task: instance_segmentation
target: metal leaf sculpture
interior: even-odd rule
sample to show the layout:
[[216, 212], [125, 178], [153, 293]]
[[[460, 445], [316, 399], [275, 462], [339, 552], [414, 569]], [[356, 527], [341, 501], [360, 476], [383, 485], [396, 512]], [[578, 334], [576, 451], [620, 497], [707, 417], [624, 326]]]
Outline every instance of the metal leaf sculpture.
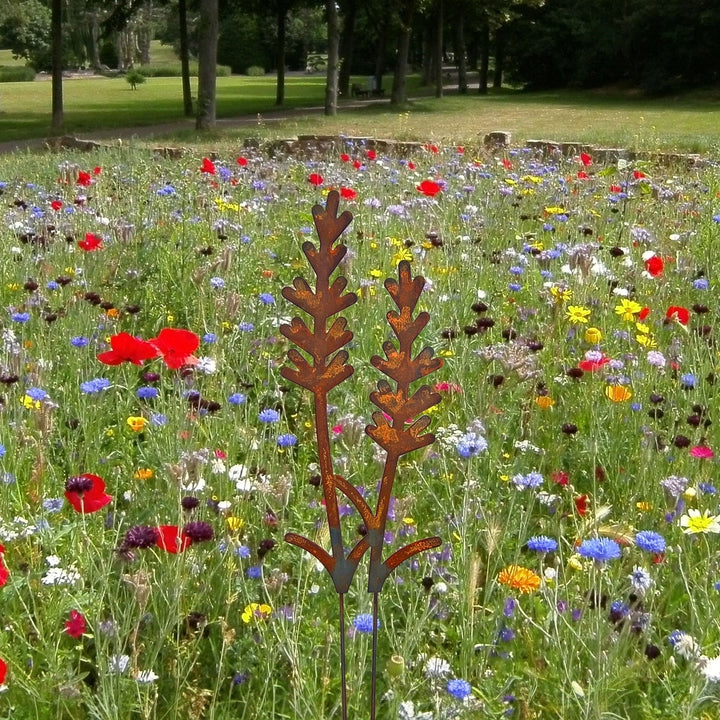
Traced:
[[[344, 600], [363, 555], [370, 549], [368, 590], [373, 596], [372, 682], [370, 717], [375, 720], [377, 664], [378, 597], [388, 576], [406, 559], [442, 544], [439, 537], [424, 538], [406, 545], [383, 560], [382, 555], [387, 516], [400, 456], [432, 444], [434, 435], [423, 432], [431, 422], [423, 412], [440, 402], [441, 396], [424, 385], [411, 394], [410, 385], [442, 367], [443, 363], [428, 346], [412, 357], [412, 345], [429, 321], [429, 313], [413, 314], [425, 284], [421, 276], [412, 277], [410, 264], [403, 260], [398, 267], [398, 279], [387, 279], [384, 284], [398, 311], [387, 312], [387, 320], [397, 339], [397, 346], [390, 340], [383, 344], [384, 358], [373, 356], [370, 363], [393, 382], [381, 379], [369, 399], [379, 410], [372, 414], [373, 424], [366, 426], [366, 432], [386, 453], [376, 508], [372, 510], [357, 488], [333, 470], [328, 423], [328, 393], [354, 373], [345, 347], [353, 337], [344, 317], [334, 317], [358, 301], [355, 293], [344, 293], [348, 281], [340, 275], [331, 283], [330, 279], [348, 250], [342, 243], [334, 244], [352, 221], [353, 215], [346, 210], [338, 216], [339, 193], [330, 191], [325, 207], [314, 205], [312, 212], [320, 244], [318, 248], [308, 241], [301, 247], [316, 277], [314, 290], [301, 276], [282, 291], [282, 296], [312, 317], [312, 330], [300, 316], [280, 327], [280, 332], [308, 356], [293, 348], [286, 355], [294, 367], [283, 367], [282, 376], [313, 393], [316, 436], [321, 479], [330, 536], [330, 552], [304, 536], [288, 532], [284, 539], [313, 555], [330, 574], [339, 597], [342, 719], [347, 720]], [[341, 532], [338, 504], [338, 490], [354, 505], [368, 531], [346, 555]]]

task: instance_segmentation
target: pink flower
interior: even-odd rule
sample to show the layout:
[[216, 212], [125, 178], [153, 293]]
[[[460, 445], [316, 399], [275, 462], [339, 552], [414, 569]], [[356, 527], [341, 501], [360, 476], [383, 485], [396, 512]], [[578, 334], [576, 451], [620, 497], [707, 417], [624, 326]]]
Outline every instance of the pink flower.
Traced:
[[710, 459], [714, 457], [714, 453], [710, 447], [704, 446], [694, 446], [690, 451], [690, 456], [701, 459]]
[[72, 638], [79, 639], [86, 632], [87, 628], [86, 622], [84, 617], [78, 610], [72, 610], [70, 614], [70, 619], [65, 622], [65, 630]]

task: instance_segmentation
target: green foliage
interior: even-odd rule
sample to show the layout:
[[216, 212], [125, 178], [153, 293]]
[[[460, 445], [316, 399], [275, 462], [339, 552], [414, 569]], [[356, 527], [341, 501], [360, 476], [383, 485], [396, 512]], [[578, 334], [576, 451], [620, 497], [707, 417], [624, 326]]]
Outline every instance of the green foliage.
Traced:
[[244, 11], [236, 11], [227, 15], [221, 24], [218, 42], [218, 62], [230, 66], [233, 73], [244, 73], [248, 67], [255, 66], [266, 68], [274, 66], [274, 49], [269, 33], [267, 19], [256, 15], [248, 14]]
[[49, 8], [39, 0], [22, 0], [11, 5], [0, 26], [0, 43], [12, 50], [15, 55], [26, 59], [37, 71], [50, 69], [50, 38], [51, 16]]
[[327, 69], [327, 62], [328, 58], [327, 54], [315, 53], [308, 53], [306, 60], [306, 68], [311, 72], [325, 72]]
[[[140, 66], [140, 69], [146, 77], [181, 77], [182, 72], [180, 62], [176, 64], [170, 65], [156, 65], [152, 64]], [[216, 69], [217, 77], [228, 77], [231, 73], [231, 68], [226, 65], [217, 65]], [[191, 61], [189, 67], [191, 76], [197, 76], [198, 69], [198, 65], [196, 61]]]
[[265, 75], [265, 71], [263, 67], [257, 66], [249, 66], [246, 71], [246, 75], [252, 77], [260, 77]]
[[143, 73], [136, 69], [133, 69], [128, 71], [125, 75], [125, 79], [128, 84], [130, 84], [132, 89], [136, 89], [136, 86], [145, 83], [147, 79]]
[[36, 74], [34, 68], [27, 66], [23, 67], [19, 66], [8, 67], [4, 66], [0, 66], [0, 83], [13, 82], [25, 82], [34, 81]]

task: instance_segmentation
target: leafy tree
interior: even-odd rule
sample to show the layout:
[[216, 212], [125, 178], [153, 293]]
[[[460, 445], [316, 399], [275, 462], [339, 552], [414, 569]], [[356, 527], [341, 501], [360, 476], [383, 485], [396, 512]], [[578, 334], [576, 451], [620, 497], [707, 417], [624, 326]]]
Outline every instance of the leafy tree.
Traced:
[[11, 50], [16, 58], [24, 58], [37, 70], [48, 70], [51, 66], [51, 9], [38, 0], [24, 0], [18, 3], [10, 5], [0, 25], [0, 40], [4, 46]]

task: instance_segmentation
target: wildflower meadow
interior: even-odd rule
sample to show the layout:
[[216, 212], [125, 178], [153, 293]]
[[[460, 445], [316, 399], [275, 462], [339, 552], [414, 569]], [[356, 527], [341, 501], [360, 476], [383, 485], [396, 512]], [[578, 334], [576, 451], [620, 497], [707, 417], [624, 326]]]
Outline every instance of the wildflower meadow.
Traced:
[[[444, 362], [426, 381], [442, 400], [427, 411], [436, 442], [399, 459], [384, 534], [387, 555], [418, 538], [439, 536], [442, 544], [399, 565], [380, 593], [377, 718], [710, 719], [720, 717], [720, 564], [718, 313], [717, 243], [720, 238], [720, 164], [711, 160], [686, 166], [624, 161], [596, 162], [590, 152], [564, 158], [521, 147], [490, 154], [478, 148], [428, 145], [406, 158], [390, 156], [349, 139], [342, 154], [273, 157], [264, 146], [170, 159], [128, 146], [82, 154], [9, 155], [0, 159], [0, 608], [0, 719], [331, 719], [340, 717], [338, 595], [319, 561], [283, 539], [295, 532], [328, 550], [331, 544], [319, 472], [312, 395], [283, 376], [292, 344], [279, 330], [301, 312], [281, 292], [310, 270], [302, 243], [317, 243], [311, 208], [335, 189], [354, 218], [341, 239], [348, 249], [337, 272], [359, 299], [342, 313], [353, 336], [346, 346], [354, 374], [328, 394], [327, 422], [334, 468], [370, 503], [377, 499], [385, 452], [366, 433], [377, 410], [368, 399], [382, 377], [371, 360], [395, 339], [386, 314], [394, 307], [383, 282], [408, 265], [425, 282], [418, 308], [431, 316], [418, 341]], [[365, 558], [345, 599], [349, 718], [368, 717], [372, 614]], [[356, 509], [338, 492], [343, 541], [351, 547], [368, 531]]]

